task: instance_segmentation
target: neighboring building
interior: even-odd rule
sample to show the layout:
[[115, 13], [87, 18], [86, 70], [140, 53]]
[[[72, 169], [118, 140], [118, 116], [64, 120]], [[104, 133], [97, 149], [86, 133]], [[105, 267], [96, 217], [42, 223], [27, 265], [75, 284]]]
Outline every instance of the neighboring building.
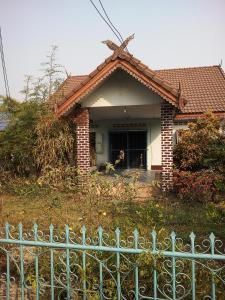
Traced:
[[1, 113], [0, 111], [0, 131], [4, 130], [6, 127], [8, 123], [8, 120], [6, 115], [4, 114], [6, 113]]
[[[76, 157], [77, 167], [84, 173], [90, 171], [90, 161], [98, 166], [109, 161], [113, 163], [121, 157], [118, 167], [129, 168], [144, 168], [148, 170], [162, 170], [162, 186], [163, 190], [170, 188], [172, 183], [172, 176], [174, 131], [178, 128], [184, 127], [188, 120], [196, 119], [209, 109], [224, 118], [225, 113], [225, 76], [221, 66], [186, 68], [153, 71], [130, 54], [114, 44], [114, 53], [108, 58], [91, 73], [86, 76], [69, 76], [51, 100], [57, 103], [55, 107], [58, 116], [73, 119], [76, 125], [76, 141], [77, 153]], [[90, 144], [96, 155], [96, 159], [90, 159]]]
[[[6, 127], [8, 123], [8, 119], [5, 113], [4, 113], [0, 111], [0, 131], [3, 131]], [[0, 109], [3, 104], [4, 102], [4, 98], [1, 94], [0, 97]]]

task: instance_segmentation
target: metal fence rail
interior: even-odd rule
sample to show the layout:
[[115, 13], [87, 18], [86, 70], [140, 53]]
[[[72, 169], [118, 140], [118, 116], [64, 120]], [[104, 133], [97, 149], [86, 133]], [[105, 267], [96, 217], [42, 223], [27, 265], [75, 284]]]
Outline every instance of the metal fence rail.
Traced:
[[124, 238], [118, 228], [114, 233], [106, 234], [100, 226], [95, 237], [87, 237], [86, 227], [82, 227], [81, 232], [75, 233], [66, 226], [64, 231], [55, 230], [51, 224], [48, 231], [40, 231], [36, 223], [30, 232], [24, 231], [21, 223], [17, 229], [7, 223], [0, 233], [0, 299], [71, 299], [122, 299], [153, 299], [157, 300], [202, 299], [225, 299], [225, 250], [223, 242], [212, 234], [207, 238], [197, 242], [193, 232], [186, 241], [179, 239], [173, 231], [168, 237], [161, 233], [157, 235], [154, 230], [149, 234], [149, 238], [140, 237], [138, 230], [134, 231], [132, 236]]

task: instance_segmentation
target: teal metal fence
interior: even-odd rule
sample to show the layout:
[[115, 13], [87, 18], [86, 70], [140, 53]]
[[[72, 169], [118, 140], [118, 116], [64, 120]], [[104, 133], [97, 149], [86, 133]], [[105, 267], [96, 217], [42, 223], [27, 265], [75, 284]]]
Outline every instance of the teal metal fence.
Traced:
[[157, 234], [154, 230], [149, 234], [149, 238], [143, 238], [136, 229], [131, 237], [124, 237], [118, 228], [114, 233], [108, 234], [100, 227], [95, 235], [91, 237], [87, 235], [86, 227], [82, 227], [81, 232], [74, 232], [67, 225], [64, 231], [57, 230], [51, 225], [48, 231], [40, 231], [35, 223], [31, 231], [24, 230], [21, 223], [17, 228], [6, 224], [0, 233], [0, 273], [1, 299], [66, 299], [70, 300], [75, 299], [136, 299], [174, 300], [187, 299], [225, 299], [225, 248], [223, 242], [215, 237], [212, 233], [208, 238], [197, 241], [193, 232], [186, 240], [179, 238], [173, 231], [168, 238], [163, 230]]

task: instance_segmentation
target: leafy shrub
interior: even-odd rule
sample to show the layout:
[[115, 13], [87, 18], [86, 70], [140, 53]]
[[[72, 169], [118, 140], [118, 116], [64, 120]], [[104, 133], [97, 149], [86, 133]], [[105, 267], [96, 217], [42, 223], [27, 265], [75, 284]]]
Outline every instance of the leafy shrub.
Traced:
[[188, 171], [198, 171], [204, 169], [212, 169], [225, 174], [225, 137], [221, 129], [222, 125], [219, 119], [213, 113], [207, 112], [203, 118], [199, 119], [194, 123], [188, 123], [188, 130], [180, 130], [180, 140], [178, 144], [174, 147], [174, 162], [177, 169]]
[[34, 175], [39, 175], [46, 167], [57, 168], [63, 165], [66, 167], [71, 164], [73, 164], [74, 156], [74, 137], [73, 126], [64, 120], [56, 118], [53, 112], [49, 110], [48, 106], [44, 103], [32, 101], [34, 100], [21, 103], [14, 101], [14, 108], [11, 109], [10, 103], [6, 103], [5, 110], [8, 114], [9, 118], [9, 123], [6, 129], [2, 132], [0, 132], [0, 152], [1, 170], [10, 172], [14, 176], [24, 176], [28, 177]]
[[23, 176], [27, 176], [34, 173], [36, 170], [36, 165], [35, 158], [33, 154], [33, 148], [35, 143], [36, 135], [35, 131], [35, 127], [40, 117], [40, 115], [44, 114], [45, 109], [43, 105], [39, 103], [31, 101], [32, 102], [28, 102], [18, 103], [11, 112], [9, 106], [6, 110], [6, 112], [9, 112], [9, 123], [5, 130], [0, 133], [0, 154], [1, 168], [6, 171], [9, 171], [14, 174], [19, 174]]
[[20, 102], [10, 98], [3, 97], [3, 102], [0, 106], [0, 112], [6, 114], [9, 123], [5, 130], [0, 133], [0, 158], [2, 170], [11, 172], [12, 176], [28, 176], [38, 175], [46, 166], [58, 167], [62, 164], [68, 165], [73, 157], [73, 135], [70, 124], [62, 119], [58, 120], [55, 115], [49, 107], [50, 100], [53, 101], [51, 97], [64, 79], [65, 75], [62, 66], [56, 63], [56, 55], [57, 47], [53, 45], [50, 52], [47, 56], [47, 61], [42, 64], [42, 75], [36, 79], [31, 76], [26, 76], [26, 83], [24, 89], [21, 91], [24, 95], [24, 101]]
[[216, 184], [222, 180], [221, 176], [212, 171], [208, 170], [203, 171], [194, 172], [186, 171], [178, 171], [174, 172], [174, 191], [180, 199], [188, 201], [196, 201], [200, 202], [217, 201], [219, 198], [219, 190]]
[[53, 113], [49, 112], [40, 119], [35, 128], [36, 136], [35, 144], [33, 148], [33, 154], [36, 159], [36, 163], [38, 167], [46, 172], [46, 168], [61, 168], [64, 166], [66, 167], [71, 164], [75, 164], [73, 162], [75, 154], [74, 153], [74, 138], [75, 134], [73, 125], [67, 121], [62, 119], [58, 119]]
[[37, 183], [38, 185], [43, 187], [47, 186], [52, 189], [59, 191], [72, 191], [77, 190], [77, 179], [78, 179], [77, 175], [77, 171], [75, 167], [74, 167], [62, 165], [61, 166], [55, 167], [48, 166], [44, 168], [41, 176], [37, 179]]

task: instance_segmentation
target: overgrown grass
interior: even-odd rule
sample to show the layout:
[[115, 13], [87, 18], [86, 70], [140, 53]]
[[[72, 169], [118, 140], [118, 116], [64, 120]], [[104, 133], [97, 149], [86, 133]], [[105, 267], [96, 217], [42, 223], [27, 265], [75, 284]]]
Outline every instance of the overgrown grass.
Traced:
[[[187, 203], [176, 199], [174, 195], [162, 196], [156, 188], [153, 193], [151, 187], [146, 185], [144, 188], [151, 192], [151, 196], [148, 192], [140, 199], [140, 191], [143, 187], [136, 183], [124, 187], [125, 182], [122, 183], [124, 195], [118, 185], [119, 177], [115, 183], [104, 183], [104, 187], [100, 184], [96, 187], [95, 183], [86, 188], [69, 191], [62, 190], [39, 185], [36, 181], [24, 181], [11, 185], [9, 189], [0, 195], [0, 221], [2, 227], [6, 221], [13, 225], [17, 225], [21, 221], [26, 229], [30, 228], [36, 222], [41, 228], [46, 230], [51, 223], [58, 228], [63, 228], [67, 223], [73, 230], [78, 230], [82, 225], [86, 225], [89, 231], [94, 232], [100, 224], [107, 231], [111, 231], [116, 229], [116, 227], [120, 227], [122, 231], [132, 233], [135, 227], [139, 229], [140, 233], [147, 236], [152, 229], [170, 231], [174, 230], [182, 237], [186, 237], [192, 231], [201, 236], [207, 236], [211, 231], [221, 238], [225, 238], [225, 212], [217, 207], [212, 203], [204, 204], [196, 203]], [[102, 179], [97, 177], [97, 182]], [[115, 187], [115, 191], [111, 193]]]

